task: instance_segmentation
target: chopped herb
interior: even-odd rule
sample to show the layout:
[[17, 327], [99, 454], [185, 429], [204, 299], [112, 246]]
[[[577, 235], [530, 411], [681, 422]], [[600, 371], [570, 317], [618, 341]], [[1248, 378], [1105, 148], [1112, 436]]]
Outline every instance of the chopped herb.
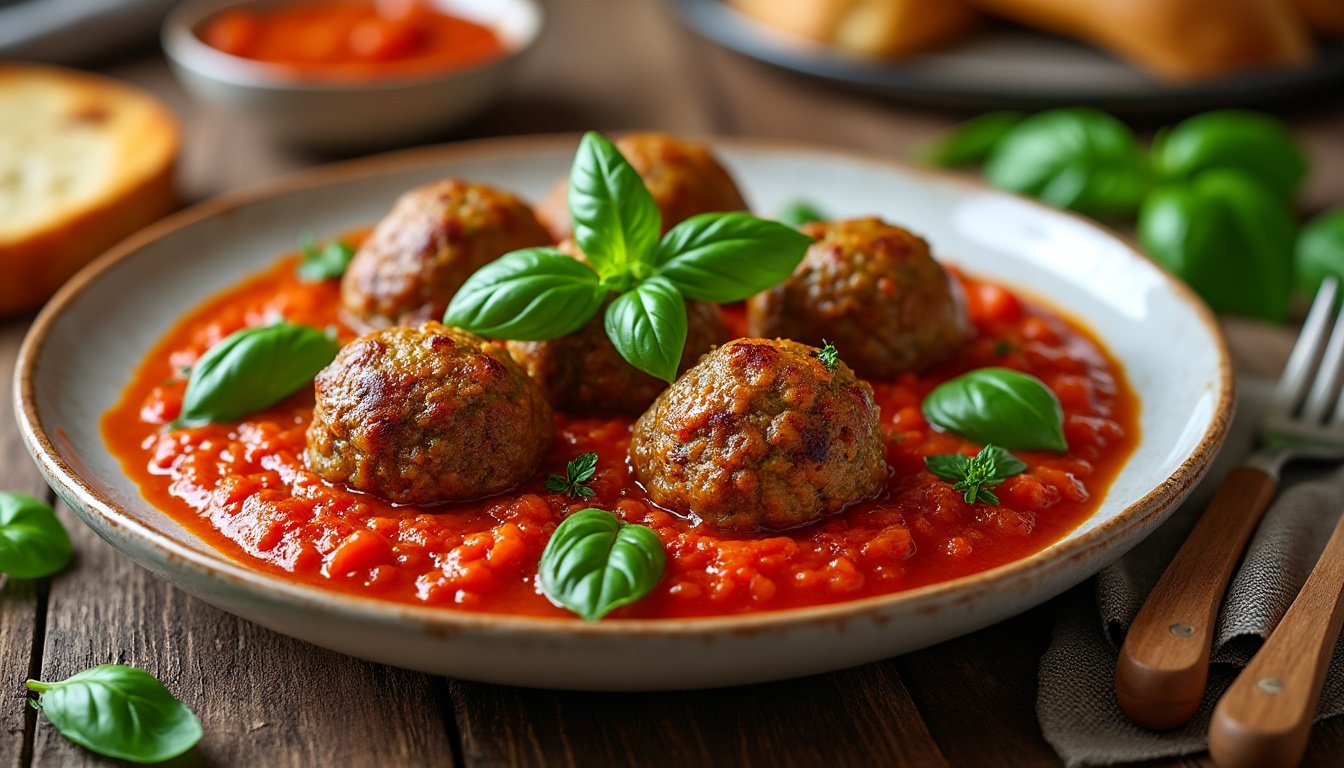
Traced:
[[354, 248], [338, 240], [330, 241], [319, 248], [311, 233], [304, 235], [302, 250], [302, 260], [297, 269], [298, 276], [306, 282], [321, 282], [328, 279], [336, 279], [342, 276], [355, 254]]
[[565, 475], [552, 474], [545, 482], [545, 488], [552, 492], [565, 494], [573, 498], [590, 498], [596, 495], [596, 490], [586, 484], [594, 477], [598, 458], [595, 452], [586, 452], [567, 462]]
[[839, 362], [838, 351], [834, 345], [823, 339], [823, 347], [810, 353], [811, 356], [821, 361], [828, 371], [833, 371]]
[[1012, 343], [1006, 340], [997, 340], [994, 344], [994, 354], [998, 357], [1003, 357], [1009, 354], [1013, 351], [1013, 347]]
[[1005, 449], [992, 445], [986, 445], [975, 457], [969, 457], [963, 454], [944, 454], [925, 456], [925, 465], [933, 474], [952, 484], [953, 489], [963, 491], [965, 502], [973, 504], [979, 502], [998, 505], [1000, 499], [987, 488], [1000, 484], [1007, 478], [1025, 471], [1027, 465]]

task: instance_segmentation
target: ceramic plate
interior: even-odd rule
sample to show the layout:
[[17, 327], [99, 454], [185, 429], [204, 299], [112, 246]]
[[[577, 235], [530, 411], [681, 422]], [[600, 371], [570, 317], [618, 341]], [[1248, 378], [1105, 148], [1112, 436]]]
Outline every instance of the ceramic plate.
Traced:
[[1090, 326], [1122, 363], [1141, 402], [1139, 446], [1091, 518], [1064, 539], [1034, 556], [972, 576], [896, 594], [821, 607], [725, 618], [583, 622], [462, 613], [359, 598], [280, 580], [215, 551], [142, 499], [103, 444], [98, 424], [149, 349], [180, 316], [217, 292], [272, 264], [303, 229], [332, 234], [379, 218], [402, 190], [440, 177], [459, 176], [491, 183], [536, 199], [570, 167], [576, 136], [484, 141], [380, 156], [308, 172], [272, 186], [211, 201], [163, 221], [107, 254], [66, 286], [39, 316], [21, 351], [16, 383], [18, 416], [25, 442], [56, 491], [109, 543], [166, 580], [230, 612], [286, 634], [363, 658], [461, 678], [530, 686], [605, 690], [695, 688], [764, 681], [837, 669], [917, 649], [991, 624], [1049, 599], [1113, 561], [1155, 528], [1201, 477], [1226, 433], [1233, 388], [1225, 348], [1209, 312], [1192, 294], [1113, 235], [1077, 217], [959, 179], [914, 170], [876, 158], [781, 144], [727, 140], [714, 142], [756, 211], [774, 212], [801, 195], [821, 203], [835, 216], [879, 214], [924, 234], [943, 258], [1047, 301]]
[[946, 48], [900, 59], [876, 60], [856, 57], [771, 29], [741, 14], [721, 0], [671, 0], [678, 14], [688, 26], [715, 43], [778, 67], [852, 87], [913, 100], [971, 108], [999, 106], [1035, 107], [1089, 105], [1121, 111], [1187, 113], [1209, 108], [1274, 101], [1305, 95], [1344, 81], [1344, 41], [1323, 41], [1311, 68], [1245, 73], [1231, 77], [1184, 84], [1165, 84], [1129, 64], [1081, 42], [1008, 25], [994, 25]]

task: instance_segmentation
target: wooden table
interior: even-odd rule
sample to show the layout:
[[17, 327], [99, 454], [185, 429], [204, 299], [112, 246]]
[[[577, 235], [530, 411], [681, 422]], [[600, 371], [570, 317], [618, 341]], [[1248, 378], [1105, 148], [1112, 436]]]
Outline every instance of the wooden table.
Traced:
[[[167, 586], [119, 555], [60, 508], [75, 541], [76, 561], [49, 581], [0, 581], [0, 666], [8, 693], [0, 710], [0, 768], [106, 763], [62, 738], [21, 701], [20, 684], [26, 676], [57, 680], [96, 663], [125, 662], [151, 670], [199, 714], [206, 737], [181, 763], [227, 766], [524, 765], [991, 766], [1060, 765], [1042, 737], [1034, 715], [1037, 664], [1049, 637], [1051, 604], [985, 630], [920, 652], [825, 676], [707, 693], [620, 695], [552, 693], [446, 680], [344, 657], [249, 624]], [[959, 117], [878, 101], [772, 70], [713, 47], [679, 28], [663, 8], [646, 0], [553, 0], [549, 29], [497, 110], [443, 140], [512, 133], [656, 128], [685, 133], [781, 137], [856, 148], [899, 158]], [[234, 118], [198, 109], [178, 90], [159, 55], [148, 53], [104, 68], [155, 92], [179, 113], [187, 136], [180, 172], [184, 196], [193, 201], [327, 159], [286, 153]], [[1312, 155], [1316, 172], [1305, 196], [1311, 211], [1344, 202], [1344, 97], [1289, 113]], [[21, 445], [8, 406], [0, 408], [0, 487], [50, 496]], [[1283, 334], [1240, 323], [1231, 334], [1241, 364], [1272, 373], [1282, 358]], [[0, 403], [9, 404], [13, 361], [28, 319], [0, 323]], [[1344, 749], [1344, 718], [1315, 729], [1308, 764], [1335, 765]], [[1207, 758], [1170, 764], [1205, 765]]]

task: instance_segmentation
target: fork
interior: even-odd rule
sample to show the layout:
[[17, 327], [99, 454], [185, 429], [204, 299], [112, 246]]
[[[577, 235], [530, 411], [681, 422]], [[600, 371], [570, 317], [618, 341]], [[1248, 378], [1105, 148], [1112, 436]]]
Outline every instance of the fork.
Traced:
[[1135, 723], [1155, 729], [1173, 728], [1188, 721], [1200, 704], [1206, 687], [1212, 639], [1217, 613], [1233, 571], [1276, 490], [1281, 466], [1294, 459], [1344, 460], [1344, 398], [1339, 391], [1344, 378], [1344, 315], [1336, 312], [1339, 284], [1333, 277], [1326, 280], [1317, 293], [1259, 429], [1259, 449], [1227, 476], [1192, 532], [1149, 595], [1127, 633], [1116, 664], [1115, 687], [1118, 704]]

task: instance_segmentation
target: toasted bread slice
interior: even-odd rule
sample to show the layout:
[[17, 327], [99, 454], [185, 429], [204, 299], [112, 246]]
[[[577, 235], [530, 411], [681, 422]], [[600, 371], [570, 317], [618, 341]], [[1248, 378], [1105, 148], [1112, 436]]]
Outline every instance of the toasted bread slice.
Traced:
[[980, 16], [961, 0], [731, 0], [732, 4], [751, 17], [783, 31], [835, 47], [853, 54], [876, 57], [901, 56], [936, 47], [960, 37], [977, 25]]
[[179, 144], [179, 130], [173, 116], [151, 96], [111, 79], [56, 67], [14, 64], [0, 66], [0, 155], [0, 316], [35, 309], [85, 263], [128, 235], [172, 210], [176, 203], [172, 171]]

